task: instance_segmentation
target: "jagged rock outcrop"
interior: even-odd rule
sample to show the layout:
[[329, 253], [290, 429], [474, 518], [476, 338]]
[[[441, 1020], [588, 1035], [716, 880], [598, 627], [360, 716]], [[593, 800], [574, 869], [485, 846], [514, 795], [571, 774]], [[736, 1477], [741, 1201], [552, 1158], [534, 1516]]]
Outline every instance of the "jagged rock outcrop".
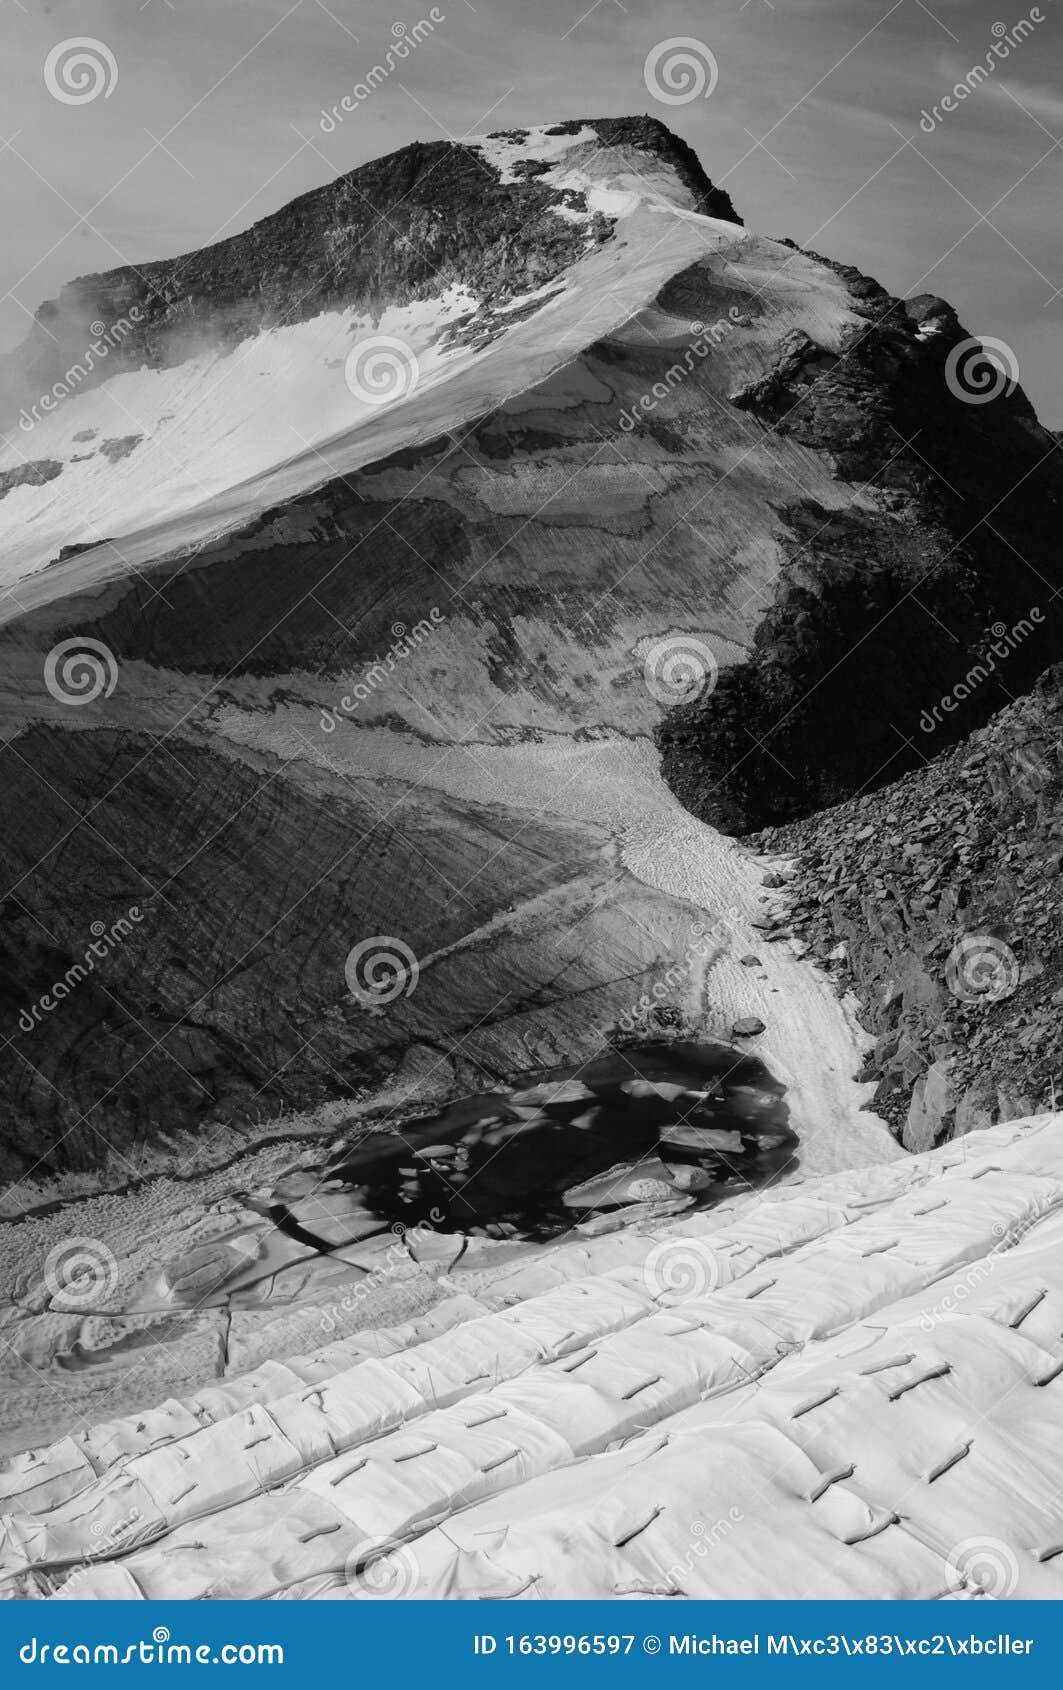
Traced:
[[[955, 691], [953, 707], [938, 723], [938, 743], [959, 740], [1032, 682], [1058, 650], [1060, 633], [1058, 532], [1063, 504], [1063, 460], [1054, 437], [1040, 425], [1020, 388], [988, 365], [947, 304], [925, 296], [906, 305], [850, 268], [839, 267], [863, 324], [849, 331], [841, 351], [828, 350], [802, 331], [792, 334], [772, 370], [731, 397], [763, 427], [828, 454], [838, 476], [859, 490], [855, 506], [842, 510], [809, 498], [780, 502], [787, 558], [747, 659], [722, 675], [714, 692], [673, 711], [657, 732], [667, 779], [696, 815], [740, 833], [807, 814], [918, 766], [919, 717]], [[988, 672], [977, 687], [963, 684], [998, 629], [1020, 628], [1004, 675]]]
[[[853, 989], [876, 1042], [867, 1069], [877, 1083], [875, 1105], [909, 1149], [920, 1150], [951, 1136], [1052, 1106], [1063, 1087], [1063, 811], [1063, 669], [1056, 665], [1033, 689], [964, 741], [888, 787], [757, 838], [767, 849], [796, 853], [797, 877], [783, 889], [777, 923], [809, 946], [809, 960], [831, 969], [841, 989]], [[924, 756], [936, 746], [935, 721], [927, 715]]]

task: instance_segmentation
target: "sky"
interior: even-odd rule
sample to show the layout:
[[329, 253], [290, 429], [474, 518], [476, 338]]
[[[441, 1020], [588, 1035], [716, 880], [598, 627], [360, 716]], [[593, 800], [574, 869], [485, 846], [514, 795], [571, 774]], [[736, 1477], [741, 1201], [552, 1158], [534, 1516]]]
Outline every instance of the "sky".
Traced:
[[[1063, 14], [1052, 0], [680, 0], [439, 0], [275, 0], [0, 0], [0, 155], [5, 235], [0, 261], [0, 347], [19, 342], [36, 307], [74, 276], [187, 251], [238, 231], [312, 186], [416, 139], [437, 139], [566, 119], [652, 112], [689, 141], [749, 226], [856, 265], [898, 295], [935, 292], [952, 301], [970, 332], [1004, 341], [1044, 422], [1063, 427], [1063, 260], [1059, 239], [1063, 158]], [[327, 115], [376, 65], [388, 73], [331, 126]], [[424, 21], [417, 44], [388, 66], [387, 48]]]

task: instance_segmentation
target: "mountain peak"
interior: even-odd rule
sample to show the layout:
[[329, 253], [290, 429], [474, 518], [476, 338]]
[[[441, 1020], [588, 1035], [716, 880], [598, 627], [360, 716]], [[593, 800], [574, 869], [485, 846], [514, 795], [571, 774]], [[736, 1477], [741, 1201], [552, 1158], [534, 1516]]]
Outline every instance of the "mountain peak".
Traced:
[[172, 367], [206, 344], [218, 350], [275, 325], [305, 322], [325, 311], [351, 307], [370, 314], [461, 288], [491, 304], [542, 287], [612, 232], [616, 218], [642, 199], [738, 224], [729, 196], [711, 183], [692, 149], [656, 118], [645, 116], [572, 121], [449, 141], [414, 142], [303, 194], [236, 235], [187, 254], [78, 278], [40, 307], [26, 343], [0, 364], [6, 411], [50, 387], [96, 338], [119, 324], [106, 353], [80, 384], [88, 388], [123, 369]]
[[[643, 114], [629, 117], [567, 120], [553, 125], [494, 132], [485, 138], [489, 142], [505, 142], [518, 149], [524, 159], [546, 171], [551, 163], [565, 162], [567, 152], [580, 144], [602, 151], [633, 149], [649, 154], [672, 173], [689, 195], [689, 207], [699, 213], [728, 222], [741, 223], [729, 195], [710, 181], [695, 151], [658, 118]], [[646, 187], [652, 187], [647, 176]]]

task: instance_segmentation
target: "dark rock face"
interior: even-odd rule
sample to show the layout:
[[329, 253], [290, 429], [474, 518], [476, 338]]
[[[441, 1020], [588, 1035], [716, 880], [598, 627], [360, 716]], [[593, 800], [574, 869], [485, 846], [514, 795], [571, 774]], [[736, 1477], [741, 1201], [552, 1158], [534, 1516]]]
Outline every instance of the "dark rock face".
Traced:
[[102, 454], [111, 463], [118, 463], [128, 456], [141, 442], [144, 437], [138, 433], [122, 436], [109, 438], [102, 441], [99, 449]]
[[[339, 781], [318, 791], [182, 740], [161, 752], [148, 736], [103, 729], [71, 733], [36, 727], [3, 759], [10, 821], [0, 845], [0, 877], [11, 892], [0, 910], [0, 1017], [7, 1045], [2, 1077], [5, 1166], [40, 1172], [98, 1167], [109, 1153], [199, 1121], [257, 1120], [359, 1090], [393, 1071], [414, 1042], [432, 1051], [442, 1095], [454, 1078], [447, 1056], [461, 1045], [468, 1074], [481, 1086], [497, 1073], [527, 1027], [563, 1029], [571, 1019], [570, 1000], [601, 984], [592, 955], [603, 947], [623, 1005], [635, 959], [623, 935], [630, 923], [657, 926], [662, 956], [680, 942], [689, 918], [679, 903], [664, 924], [645, 889], [600, 861], [604, 837], [593, 827], [545, 819], [529, 830], [495, 804], [440, 811], [414, 789], [384, 804], [377, 788]], [[386, 1016], [360, 1004], [348, 989], [344, 962], [355, 941], [374, 935], [417, 933], [421, 956], [458, 949], [423, 972], [414, 994], [389, 1004]], [[502, 932], [470, 967], [458, 944], [505, 908], [545, 897], [536, 935], [551, 961], [548, 984], [526, 934]], [[92, 825], [71, 826], [84, 804], [92, 803]]]
[[[741, 225], [742, 221], [726, 191], [712, 184], [694, 150], [655, 117], [644, 115], [639, 117], [586, 120], [606, 145], [614, 147], [635, 147], [655, 156], [672, 168], [691, 193], [694, 209], [703, 214]], [[553, 127], [549, 132], [554, 134], [577, 133], [585, 126], [583, 120], [574, 120]]]
[[[289, 665], [317, 674], [340, 674], [355, 654], [368, 659], [391, 644], [393, 623], [414, 626], [450, 583], [458, 583], [467, 569], [470, 547], [468, 525], [451, 506], [430, 498], [387, 502], [359, 496], [356, 483], [336, 482], [254, 522], [242, 534], [243, 555], [228, 561], [207, 557], [208, 567], [159, 570], [157, 585], [134, 580], [113, 609], [85, 623], [78, 606], [78, 624], [64, 631], [90, 633], [127, 658], [143, 658], [166, 667], [191, 672], [208, 670], [229, 676], [283, 674]], [[281, 548], [273, 531], [305, 513], [305, 537]], [[248, 593], [249, 558], [260, 548], [268, 563]], [[375, 591], [367, 588], [365, 565], [371, 559]]]
[[49, 459], [43, 459], [21, 465], [13, 469], [0, 471], [0, 500], [17, 487], [25, 485], [39, 486], [56, 477], [62, 472], [63, 466], [61, 462]]
[[[541, 286], [573, 259], [583, 245], [584, 231], [549, 212], [561, 196], [533, 183], [505, 186], [474, 149], [442, 143], [417, 143], [314, 190], [240, 234], [193, 254], [83, 278], [68, 285], [56, 300], [42, 307], [25, 359], [37, 390], [45, 390], [93, 340], [90, 324], [128, 322], [134, 326], [81, 384], [82, 390], [122, 368], [173, 365], [205, 347], [226, 348], [263, 328], [307, 320], [324, 311], [348, 305], [372, 312], [462, 283], [500, 297], [515, 286]], [[610, 226], [602, 219], [596, 233], [604, 239]]]
[[[599, 214], [590, 225], [575, 225], [554, 214], [555, 206], [572, 203], [573, 195], [538, 184], [532, 172], [507, 185], [474, 147], [447, 142], [418, 142], [311, 191], [239, 234], [191, 254], [78, 279], [42, 308], [26, 346], [0, 361], [0, 391], [11, 384], [19, 395], [44, 393], [73, 365], [82, 364], [81, 391], [126, 368], [172, 366], [205, 347], [225, 349], [263, 328], [305, 321], [327, 310], [350, 306], [371, 314], [463, 283], [489, 306], [548, 283], [584, 250], [588, 231], [599, 241], [609, 238], [612, 224]], [[729, 197], [711, 185], [692, 150], [654, 118], [596, 120], [591, 125], [608, 146], [646, 151], [672, 167], [689, 189], [694, 208], [737, 223]], [[119, 322], [128, 327], [110, 340], [104, 357], [84, 371], [85, 349]], [[579, 133], [585, 123], [558, 126], [558, 132]]]
[[[968, 402], [953, 390], [948, 358], [967, 338], [948, 306], [926, 297], [907, 308], [855, 271], [840, 269], [867, 324], [838, 357], [796, 333], [769, 375], [732, 397], [768, 429], [829, 454], [840, 478], [866, 490], [867, 510], [836, 512], [806, 500], [781, 510], [793, 538], [774, 602], [758, 630], [749, 661], [726, 672], [712, 696], [674, 710], [658, 732], [667, 780], [695, 814], [737, 833], [803, 815], [895, 777], [917, 764], [920, 716], [956, 690], [967, 695], [942, 718], [938, 743], [959, 739], [1034, 680], [1058, 648], [1059, 523], [1063, 502], [1063, 458], [1017, 386], [984, 404]], [[1026, 626], [1004, 669], [973, 689], [963, 684], [997, 627]]]
[[654, 1196], [668, 1203], [694, 1201], [691, 1194], [767, 1181], [794, 1153], [797, 1137], [789, 1128], [783, 1089], [762, 1062], [729, 1046], [672, 1041], [635, 1041], [584, 1064], [515, 1075], [516, 1082], [478, 1097], [465, 1097], [440, 1115], [405, 1123], [400, 1141], [387, 1132], [374, 1134], [362, 1122], [354, 1141], [333, 1151], [328, 1174], [363, 1189], [368, 1206], [385, 1219], [464, 1231], [479, 1224], [541, 1239], [571, 1230], [574, 1211], [610, 1210]]
[[919, 1151], [953, 1134], [1057, 1105], [1060, 1083], [1060, 1008], [1063, 996], [1063, 666], [1049, 670], [1030, 695], [1005, 709], [968, 740], [887, 788], [758, 838], [767, 848], [797, 853], [799, 874], [787, 891], [788, 927], [812, 946], [812, 956], [860, 999], [862, 1019], [876, 1038], [868, 1073], [879, 1082], [875, 1103], [908, 1148]]

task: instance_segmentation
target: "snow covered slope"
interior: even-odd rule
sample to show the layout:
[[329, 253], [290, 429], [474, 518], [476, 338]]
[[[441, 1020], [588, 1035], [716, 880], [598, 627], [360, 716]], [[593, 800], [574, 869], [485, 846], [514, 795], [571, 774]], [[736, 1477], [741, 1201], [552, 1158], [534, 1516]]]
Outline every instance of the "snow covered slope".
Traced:
[[[173, 367], [122, 372], [88, 391], [72, 391], [61, 407], [43, 415], [27, 436], [12, 430], [0, 461], [0, 474], [17, 471], [28, 452], [63, 469], [40, 485], [15, 485], [0, 502], [0, 539], [5, 553], [5, 586], [51, 562], [65, 545], [87, 546], [100, 539], [119, 541], [145, 526], [165, 525], [299, 454], [309, 467], [314, 448], [375, 418], [389, 391], [416, 383], [422, 395], [473, 355], [468, 349], [445, 354], [441, 342], [449, 326], [475, 310], [477, 302], [456, 287], [437, 298], [384, 312], [377, 323], [356, 313], [327, 312], [306, 323], [263, 330], [232, 349], [202, 352]], [[250, 492], [230, 520], [260, 508]]]
[[456, 1264], [444, 1278], [454, 1300], [425, 1327], [358, 1336], [37, 1451], [8, 1465], [1, 1564], [10, 1594], [83, 1598], [470, 1597], [1057, 1597], [1063, 1594], [1063, 1487], [1057, 1462], [1063, 1289], [1063, 1116], [1008, 1123], [943, 1151], [737, 1200], [711, 1214], [576, 1239], [480, 1284]]
[[[109, 566], [128, 568], [242, 523], [266, 507], [405, 446], [455, 429], [540, 380], [651, 301], [670, 274], [739, 238], [740, 226], [695, 212], [695, 196], [670, 163], [625, 144], [607, 145], [585, 124], [572, 133], [536, 132], [469, 142], [485, 174], [503, 183], [524, 181], [514, 168], [534, 167], [533, 192], [556, 201], [545, 212], [569, 228], [570, 238], [549, 281], [522, 293], [492, 277], [479, 294], [463, 282], [402, 304], [327, 310], [301, 321], [297, 296], [279, 322], [258, 326], [231, 345], [225, 322], [199, 318], [162, 362], [110, 371], [131, 361], [137, 333], [99, 335], [58, 379], [58, 403], [49, 389], [23, 406], [0, 451], [0, 589], [51, 564], [64, 547], [113, 542]], [[60, 572], [42, 589], [50, 596], [67, 588], [72, 573]], [[93, 558], [82, 558], [76, 579], [96, 579]], [[18, 598], [15, 605], [40, 603], [41, 585]]]

